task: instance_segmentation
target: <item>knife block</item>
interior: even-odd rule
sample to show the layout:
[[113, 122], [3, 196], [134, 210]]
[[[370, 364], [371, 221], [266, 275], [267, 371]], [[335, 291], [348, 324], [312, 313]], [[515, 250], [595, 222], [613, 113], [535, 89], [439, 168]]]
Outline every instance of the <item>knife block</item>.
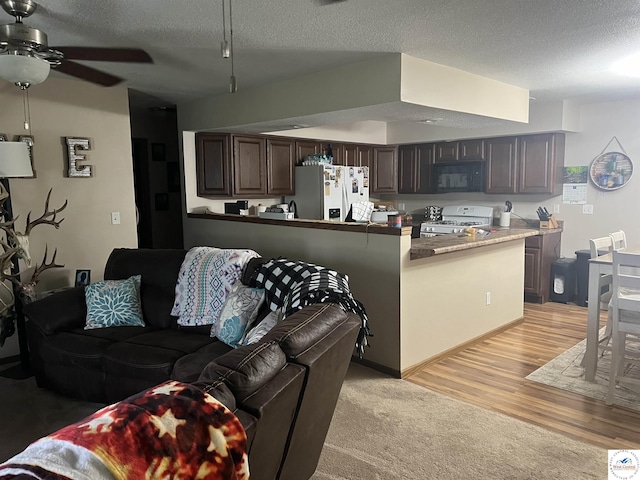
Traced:
[[542, 229], [547, 229], [558, 228], [559, 226], [558, 222], [554, 215], [553, 214], [549, 217], [549, 221], [540, 221], [540, 225], [539, 228]]

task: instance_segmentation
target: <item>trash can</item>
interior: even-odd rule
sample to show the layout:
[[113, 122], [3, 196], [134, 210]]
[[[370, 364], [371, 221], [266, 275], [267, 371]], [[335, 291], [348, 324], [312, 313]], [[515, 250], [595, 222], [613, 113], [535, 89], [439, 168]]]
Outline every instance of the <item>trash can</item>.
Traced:
[[568, 303], [574, 300], [576, 274], [575, 269], [576, 259], [562, 258], [552, 263], [551, 268], [551, 277], [550, 300], [555, 302], [564, 303]]

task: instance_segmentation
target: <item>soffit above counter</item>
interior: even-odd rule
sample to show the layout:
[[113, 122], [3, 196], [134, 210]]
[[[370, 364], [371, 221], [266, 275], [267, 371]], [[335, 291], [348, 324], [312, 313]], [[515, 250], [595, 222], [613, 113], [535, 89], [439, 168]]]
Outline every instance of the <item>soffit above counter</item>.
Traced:
[[286, 130], [296, 123], [314, 127], [366, 121], [398, 122], [405, 120], [420, 120], [434, 117], [443, 118], [439, 125], [461, 125], [467, 117], [470, 125], [495, 125], [496, 121], [526, 123], [529, 118], [529, 90], [403, 54], [395, 53], [380, 56], [373, 59], [287, 80], [269, 85], [179, 105], [178, 111], [179, 129], [191, 131], [242, 131], [262, 133]]

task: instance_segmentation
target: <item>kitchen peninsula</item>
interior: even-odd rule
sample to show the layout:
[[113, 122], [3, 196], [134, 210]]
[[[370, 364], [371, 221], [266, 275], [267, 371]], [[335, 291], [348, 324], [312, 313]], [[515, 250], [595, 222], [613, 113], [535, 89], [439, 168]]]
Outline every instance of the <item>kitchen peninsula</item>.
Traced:
[[411, 227], [399, 229], [373, 225], [307, 220], [268, 220], [250, 216], [203, 213], [191, 213], [187, 216], [198, 225], [186, 243], [192, 245], [210, 245], [222, 248], [252, 248], [265, 257], [285, 256], [323, 265], [348, 274], [353, 295], [365, 305], [373, 334], [364, 361], [395, 376], [404, 376], [427, 361], [434, 359], [468, 342], [523, 319], [524, 239], [539, 234], [537, 229], [500, 229], [487, 236], [460, 237], [453, 235], [411, 240]]

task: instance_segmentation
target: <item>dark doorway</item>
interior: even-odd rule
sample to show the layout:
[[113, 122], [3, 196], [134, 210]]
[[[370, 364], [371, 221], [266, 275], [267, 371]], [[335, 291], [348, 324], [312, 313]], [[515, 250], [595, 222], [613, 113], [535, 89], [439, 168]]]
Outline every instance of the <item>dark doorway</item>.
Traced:
[[152, 248], [153, 244], [151, 220], [151, 212], [149, 171], [148, 158], [149, 160], [147, 139], [137, 138], [132, 138], [132, 144], [133, 158], [134, 180], [138, 242], [139, 248]]
[[135, 198], [137, 209], [137, 227], [139, 248], [183, 248], [182, 218], [183, 214], [183, 202], [182, 181], [179, 157], [179, 139], [176, 107], [171, 105], [159, 106], [163, 101], [130, 89], [129, 94], [134, 177], [135, 187]]

